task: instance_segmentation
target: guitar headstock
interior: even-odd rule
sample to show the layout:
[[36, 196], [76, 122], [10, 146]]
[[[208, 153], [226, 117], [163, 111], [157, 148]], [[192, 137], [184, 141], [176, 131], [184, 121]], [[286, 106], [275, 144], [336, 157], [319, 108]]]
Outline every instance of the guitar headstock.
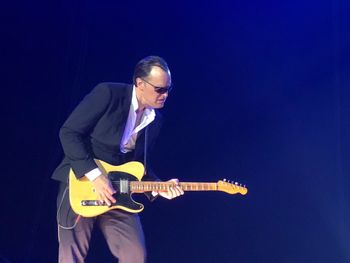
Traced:
[[227, 180], [226, 179], [218, 181], [217, 186], [218, 184], [218, 190], [221, 191], [231, 194], [236, 194], [238, 193], [243, 195], [247, 194], [248, 190], [246, 187], [236, 182], [225, 181]]

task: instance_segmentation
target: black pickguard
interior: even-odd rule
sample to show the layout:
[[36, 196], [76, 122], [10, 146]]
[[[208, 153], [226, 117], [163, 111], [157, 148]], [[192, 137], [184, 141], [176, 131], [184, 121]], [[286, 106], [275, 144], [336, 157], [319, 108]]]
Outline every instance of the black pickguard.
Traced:
[[[134, 210], [139, 210], [143, 208], [143, 205], [135, 202], [131, 197], [130, 184], [131, 181], [137, 181], [137, 178], [130, 174], [122, 172], [116, 171], [108, 173], [109, 178], [112, 183], [112, 185], [117, 192], [113, 195], [116, 200], [117, 201], [111, 205], [114, 206], [122, 206], [129, 209]], [[127, 182], [123, 185], [127, 187], [121, 187], [122, 181]]]

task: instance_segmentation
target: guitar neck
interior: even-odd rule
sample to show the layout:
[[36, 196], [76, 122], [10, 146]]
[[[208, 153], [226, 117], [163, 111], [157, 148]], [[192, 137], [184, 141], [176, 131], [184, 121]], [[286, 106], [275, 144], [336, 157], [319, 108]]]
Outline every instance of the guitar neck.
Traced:
[[[132, 181], [134, 182], [130, 182], [130, 187], [132, 192], [136, 193], [140, 193], [152, 191], [158, 191], [156, 192], [167, 191], [171, 187], [175, 187], [175, 183], [171, 182], [160, 182], [136, 181]], [[189, 182], [181, 182], [177, 185], [184, 191], [218, 191], [218, 185], [217, 183]]]

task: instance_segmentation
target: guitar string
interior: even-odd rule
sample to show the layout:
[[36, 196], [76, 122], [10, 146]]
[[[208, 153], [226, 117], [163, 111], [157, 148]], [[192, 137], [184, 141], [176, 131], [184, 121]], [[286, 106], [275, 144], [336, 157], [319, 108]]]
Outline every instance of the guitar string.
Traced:
[[[135, 188], [139, 187], [146, 188], [148, 191], [147, 187], [149, 187], [152, 189], [157, 189], [165, 187], [168, 188], [172, 186], [171, 183], [164, 182], [158, 183], [160, 182], [145, 182], [133, 181], [129, 183], [134, 182], [134, 186]], [[200, 184], [194, 187], [191, 183], [182, 183], [184, 188], [186, 188], [186, 190], [217, 190], [217, 183], [194, 183], [195, 184]], [[112, 185], [113, 186], [117, 186], [119, 189], [120, 183], [120, 181], [111, 181]], [[203, 184], [205, 185], [199, 185]], [[180, 185], [181, 187], [181, 182]]]

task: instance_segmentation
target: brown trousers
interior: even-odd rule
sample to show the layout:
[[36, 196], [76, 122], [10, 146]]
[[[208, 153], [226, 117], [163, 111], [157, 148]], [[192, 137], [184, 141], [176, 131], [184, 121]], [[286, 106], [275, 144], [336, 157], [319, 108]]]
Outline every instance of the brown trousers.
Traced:
[[73, 222], [74, 227], [66, 227], [60, 223], [60, 218], [64, 217], [68, 217], [65, 213], [69, 212], [69, 217], [73, 218], [71, 209], [60, 209], [69, 206], [67, 195], [68, 191], [60, 191], [59, 198], [59, 203], [57, 217], [59, 223], [58, 228], [59, 250], [59, 263], [83, 263], [87, 255], [92, 231], [95, 225], [99, 226], [105, 238], [109, 248], [114, 257], [119, 259], [119, 263], [146, 263], [146, 254], [144, 236], [140, 220], [138, 215], [129, 213], [116, 209], [110, 211], [93, 218], [86, 218], [82, 217], [74, 224]]

